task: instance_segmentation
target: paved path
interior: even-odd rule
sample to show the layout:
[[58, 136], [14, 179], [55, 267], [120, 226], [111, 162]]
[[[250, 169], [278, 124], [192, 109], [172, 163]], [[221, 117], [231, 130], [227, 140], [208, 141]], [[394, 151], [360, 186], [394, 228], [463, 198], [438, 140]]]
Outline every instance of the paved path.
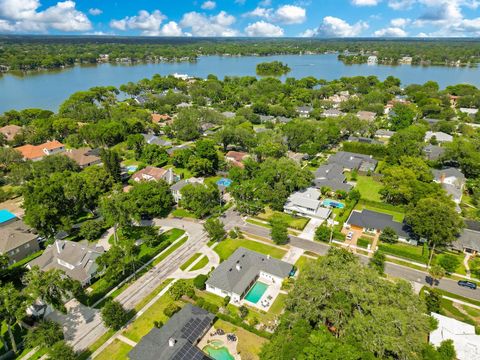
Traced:
[[137, 343], [124, 336], [120, 334], [117, 337], [119, 340], [133, 347], [134, 347], [138, 344]]
[[321, 219], [311, 218], [310, 220], [305, 227], [302, 232], [299, 236], [300, 237], [310, 240], [314, 240], [315, 232], [317, 227], [321, 225], [324, 221], [325, 220]]
[[[387, 262], [385, 266], [385, 273], [396, 278], [401, 278], [412, 282], [416, 282], [423, 285], [429, 285], [430, 278], [427, 272], [414, 269], [404, 266]], [[235, 211], [230, 209], [226, 214], [224, 221], [226, 227], [231, 226], [237, 226], [243, 231], [254, 235], [270, 238], [269, 229], [244, 222], [240, 216]], [[437, 287], [443, 290], [453, 293], [457, 295], [476, 300], [480, 300], [480, 289], [474, 290], [458, 286], [457, 281], [447, 278], [443, 278], [439, 283]], [[290, 245], [300, 248], [306, 251], [314, 252], [320, 255], [326, 255], [330, 247], [328, 244], [313, 241], [290, 235]], [[369, 260], [367, 256], [357, 254], [362, 262], [366, 264]]]
[[114, 232], [113, 228], [109, 228], [101, 237], [98, 241], [97, 244], [97, 245], [101, 246], [107, 251], [111, 248], [111, 244], [109, 243], [109, 239], [114, 233]]
[[299, 258], [303, 255], [304, 251], [303, 249], [297, 247], [291, 246], [290, 247], [288, 251], [284, 256], [282, 259], [284, 261], [293, 265], [294, 264], [298, 261]]

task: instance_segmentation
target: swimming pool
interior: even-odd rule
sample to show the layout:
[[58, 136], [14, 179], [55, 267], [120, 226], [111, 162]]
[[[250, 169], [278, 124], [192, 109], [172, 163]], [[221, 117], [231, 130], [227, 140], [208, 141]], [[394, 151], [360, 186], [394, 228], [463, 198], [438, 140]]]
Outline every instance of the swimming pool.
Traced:
[[233, 181], [227, 178], [221, 178], [221, 179], [217, 181], [217, 185], [221, 186], [228, 187], [231, 185], [232, 182]]
[[264, 283], [257, 281], [249, 291], [245, 297], [245, 300], [255, 304], [259, 301], [267, 289], [268, 285]]
[[136, 165], [129, 165], [131, 166], [127, 166], [126, 168], [128, 172], [135, 172], [138, 168], [138, 166]]
[[234, 358], [230, 353], [226, 347], [224, 345], [222, 341], [218, 340], [214, 340], [208, 345], [203, 348], [203, 351], [209, 355], [211, 357], [216, 360], [234, 360]]
[[17, 217], [12, 213], [5, 209], [1, 209], [3, 210], [0, 210], [0, 224], [11, 220]]
[[345, 207], [345, 204], [329, 199], [324, 199], [322, 205], [323, 203], [323, 206], [342, 209]]

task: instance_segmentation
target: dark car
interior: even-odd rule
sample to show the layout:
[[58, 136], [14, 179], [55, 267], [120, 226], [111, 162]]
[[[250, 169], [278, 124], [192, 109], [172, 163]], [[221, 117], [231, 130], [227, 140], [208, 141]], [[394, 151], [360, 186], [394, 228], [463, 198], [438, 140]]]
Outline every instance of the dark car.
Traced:
[[477, 286], [477, 284], [469, 281], [461, 280], [463, 281], [458, 281], [458, 285], [463, 287], [467, 287], [471, 289], [476, 290]]

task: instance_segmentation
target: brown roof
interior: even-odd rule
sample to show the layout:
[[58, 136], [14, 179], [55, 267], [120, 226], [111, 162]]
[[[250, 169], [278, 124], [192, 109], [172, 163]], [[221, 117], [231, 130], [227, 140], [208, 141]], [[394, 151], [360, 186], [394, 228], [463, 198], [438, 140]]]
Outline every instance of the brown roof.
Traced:
[[240, 162], [250, 155], [249, 154], [244, 152], [230, 151], [228, 152], [227, 152], [225, 156], [228, 158], [231, 158], [238, 162]]
[[4, 134], [7, 141], [13, 141], [15, 136], [22, 130], [22, 127], [15, 125], [8, 125], [0, 128], [0, 133]]
[[68, 150], [63, 154], [65, 155], [76, 162], [80, 167], [88, 166], [89, 165], [98, 163], [102, 160], [97, 156], [90, 153], [92, 149], [88, 148], [79, 148], [81, 149], [76, 149]]
[[151, 118], [152, 122], [157, 123], [166, 121], [171, 120], [171, 117], [167, 114], [159, 114], [153, 113], [152, 115], [151, 113]]
[[161, 180], [168, 170], [167, 169], [150, 166], [147, 166], [147, 167], [143, 169], [138, 171], [132, 175], [132, 178], [136, 181], [147, 180], [157, 180], [155, 181]]
[[19, 151], [23, 156], [26, 159], [34, 160], [35, 159], [41, 158], [47, 155], [43, 150], [53, 150], [64, 147], [64, 145], [55, 139], [54, 141], [49, 141], [43, 144], [37, 145], [31, 145], [29, 144], [15, 148], [15, 150]]

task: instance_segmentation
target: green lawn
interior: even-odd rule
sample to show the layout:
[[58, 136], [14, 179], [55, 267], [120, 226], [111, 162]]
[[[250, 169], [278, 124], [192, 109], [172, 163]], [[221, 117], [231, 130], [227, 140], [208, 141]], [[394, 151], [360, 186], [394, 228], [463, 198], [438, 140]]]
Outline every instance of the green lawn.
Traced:
[[257, 215], [258, 218], [265, 221], [269, 221], [274, 215], [283, 218], [290, 228], [299, 230], [303, 230], [309, 221], [309, 219], [304, 217], [290, 215], [282, 212], [274, 211], [267, 207], [264, 212]]
[[360, 200], [358, 204], [353, 208], [360, 211], [364, 209], [375, 211], [381, 213], [392, 215], [394, 220], [398, 222], [403, 222], [405, 216], [405, 212], [402, 208], [379, 202], [378, 203], [372, 202], [367, 202]]
[[[170, 304], [175, 302], [167, 292], [159, 299], [144, 313], [128, 326], [123, 335], [132, 340], [136, 342], [140, 341], [142, 337], [149, 333], [154, 326], [154, 321], [161, 321], [165, 323], [170, 319], [163, 313], [164, 309]], [[183, 303], [178, 302], [179, 306]]]
[[140, 301], [134, 308], [137, 313], [139, 311], [147, 304], [158, 294], [169, 284], [174, 280], [172, 279], [166, 279], [165, 281], [161, 283], [158, 287], [147, 296]]
[[439, 262], [446, 254], [455, 256], [459, 264], [455, 270], [454, 272], [458, 274], [465, 275], [466, 275], [466, 270], [464, 264], [463, 266], [464, 254], [461, 254], [455, 253], [451, 251], [447, 251], [447, 252], [439, 254], [435, 254], [433, 261], [435, 263], [439, 263]]
[[362, 198], [367, 200], [379, 202], [381, 201], [381, 198], [379, 192], [383, 185], [379, 182], [374, 180], [373, 177], [366, 176], [362, 176], [358, 175], [357, 177], [356, 188], [361, 194]]
[[379, 246], [379, 250], [387, 254], [403, 258], [421, 263], [428, 263], [428, 251], [422, 246], [416, 246], [408, 244], [403, 243], [389, 244], [385, 243], [381, 243], [377, 246]]
[[192, 267], [190, 271], [194, 271], [202, 269], [208, 264], [209, 260], [207, 256], [203, 256], [200, 260], [199, 262]]
[[127, 355], [133, 347], [117, 339], [115, 339], [112, 343], [101, 352], [95, 359], [98, 360], [112, 360], [110, 359], [121, 360], [128, 359]]
[[305, 256], [301, 256], [297, 261], [295, 264], [295, 266], [298, 270], [298, 271], [302, 272], [308, 264], [316, 260], [309, 258]]
[[197, 253], [195, 254], [183, 264], [180, 267], [180, 269], [184, 271], [185, 270], [196, 260], [202, 255], [201, 253]]
[[171, 213], [171, 215], [176, 217], [183, 218], [192, 218], [197, 219], [197, 216], [193, 213], [185, 209], [181, 208], [175, 208]]
[[357, 246], [364, 248], [368, 248], [368, 245], [371, 245], [372, 241], [372, 240], [365, 238], [359, 238], [357, 241]]
[[265, 244], [250, 240], [244, 239], [226, 239], [217, 245], [214, 250], [220, 257], [221, 261], [226, 260], [231, 255], [240, 247], [242, 247], [265, 254], [270, 255], [275, 258], [280, 259], [286, 254], [286, 250], [281, 249]]
[[269, 312], [276, 315], [280, 315], [285, 307], [285, 300], [287, 296], [286, 294], [279, 294], [272, 305], [269, 310]]

